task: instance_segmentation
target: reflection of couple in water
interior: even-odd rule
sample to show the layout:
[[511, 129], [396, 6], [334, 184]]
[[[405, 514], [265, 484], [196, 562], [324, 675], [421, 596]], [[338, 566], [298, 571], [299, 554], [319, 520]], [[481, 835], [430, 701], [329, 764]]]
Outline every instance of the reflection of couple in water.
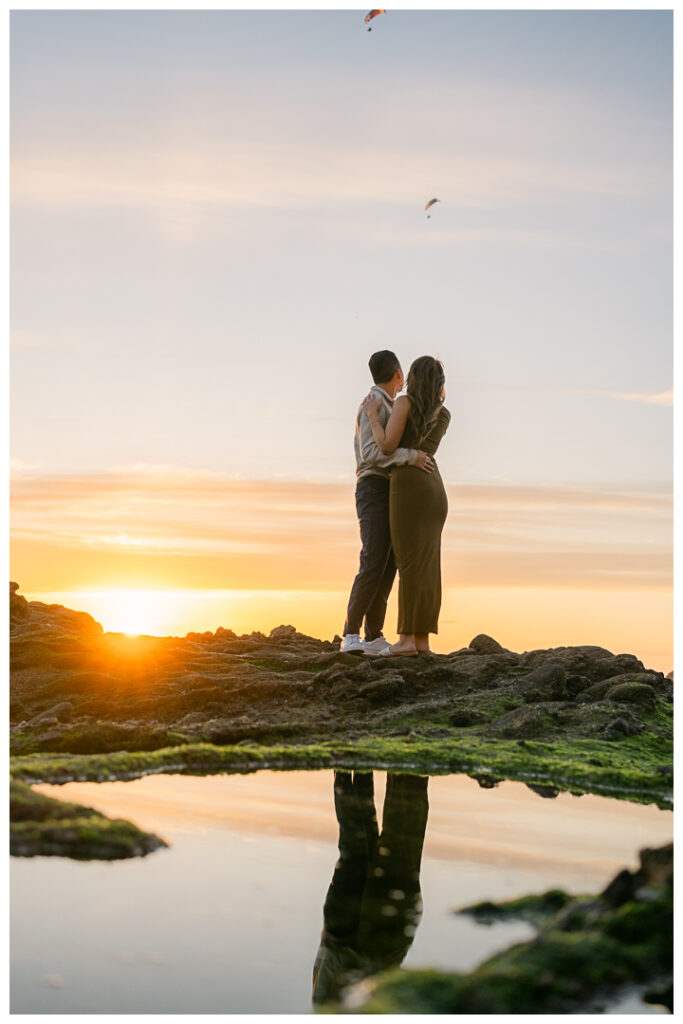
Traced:
[[[356, 509], [360, 525], [361, 549], [359, 569], [351, 590], [340, 650], [365, 655], [415, 655], [429, 651], [429, 633], [437, 633], [441, 599], [440, 539], [448, 508], [446, 492], [434, 456], [451, 418], [444, 406], [445, 378], [442, 364], [430, 355], [417, 358], [410, 367], [404, 395], [399, 395], [404, 383], [400, 364], [395, 354], [386, 350], [374, 353], [368, 363], [375, 384], [357, 412], [354, 443], [356, 462]], [[397, 642], [390, 645], [382, 634], [388, 598], [398, 568], [399, 577]]]
[[388, 774], [380, 834], [374, 804], [373, 773], [335, 772], [334, 786], [335, 808], [339, 825], [339, 857], [324, 905], [324, 925], [313, 973], [313, 1002], [318, 1004], [337, 997], [345, 986], [402, 962], [412, 942], [422, 911], [419, 880], [420, 866], [428, 812], [427, 777]]

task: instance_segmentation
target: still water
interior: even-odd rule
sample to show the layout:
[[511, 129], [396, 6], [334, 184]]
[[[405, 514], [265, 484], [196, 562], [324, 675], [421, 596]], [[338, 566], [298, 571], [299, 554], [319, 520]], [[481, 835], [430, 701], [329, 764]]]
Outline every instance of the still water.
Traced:
[[[373, 773], [354, 776], [329, 772], [265, 772], [205, 777], [159, 775], [128, 782], [35, 787], [51, 796], [92, 806], [112, 817], [123, 817], [163, 837], [171, 845], [144, 858], [112, 862], [77, 862], [62, 858], [11, 859], [11, 1013], [309, 1013], [321, 999], [334, 994], [349, 968], [368, 973], [393, 964], [467, 971], [496, 952], [533, 936], [533, 927], [519, 921], [484, 926], [452, 911], [480, 900], [502, 900], [557, 887], [576, 894], [597, 892], [623, 867], [636, 868], [638, 850], [672, 840], [672, 814], [664, 810], [595, 796], [543, 798], [522, 784], [506, 782], [486, 791], [465, 775], [424, 778]], [[653, 1012], [636, 1000], [618, 1007], [618, 1012]]]

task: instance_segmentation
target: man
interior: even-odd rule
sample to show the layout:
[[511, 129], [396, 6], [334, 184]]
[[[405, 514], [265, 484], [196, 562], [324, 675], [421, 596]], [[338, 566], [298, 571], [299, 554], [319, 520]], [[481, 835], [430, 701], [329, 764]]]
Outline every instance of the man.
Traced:
[[[362, 545], [359, 570], [352, 586], [340, 650], [374, 656], [390, 645], [382, 634], [388, 598], [397, 572], [391, 544], [389, 513], [390, 468], [399, 465], [414, 465], [426, 472], [432, 472], [431, 458], [423, 452], [413, 449], [398, 448], [391, 456], [385, 456], [375, 443], [367, 414], [360, 407], [356, 416], [354, 444], [356, 463], [356, 506], [360, 527]], [[370, 394], [383, 401], [377, 413], [384, 427], [387, 423], [395, 397], [403, 386], [403, 376], [399, 361], [394, 352], [383, 350], [373, 354], [368, 363], [374, 382]], [[365, 639], [361, 641], [360, 632], [364, 622]]]

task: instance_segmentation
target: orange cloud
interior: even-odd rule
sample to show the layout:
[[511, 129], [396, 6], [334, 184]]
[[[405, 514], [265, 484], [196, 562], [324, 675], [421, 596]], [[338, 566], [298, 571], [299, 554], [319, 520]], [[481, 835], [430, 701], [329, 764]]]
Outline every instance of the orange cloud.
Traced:
[[[144, 585], [207, 588], [345, 590], [356, 571], [359, 543], [351, 483], [240, 480], [219, 474], [178, 470], [171, 467], [137, 467], [96, 474], [41, 476], [18, 472], [12, 483], [12, 573], [26, 591], [58, 590], [91, 585]], [[526, 586], [665, 589], [671, 585], [672, 496], [653, 489], [627, 491], [604, 488], [497, 485], [449, 486], [450, 515], [443, 535], [444, 578], [464, 586]]]

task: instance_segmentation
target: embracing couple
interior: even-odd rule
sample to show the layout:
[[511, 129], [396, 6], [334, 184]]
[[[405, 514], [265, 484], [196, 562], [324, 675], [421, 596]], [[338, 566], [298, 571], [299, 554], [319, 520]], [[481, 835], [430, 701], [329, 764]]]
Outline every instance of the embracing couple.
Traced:
[[[397, 397], [405, 384], [400, 364], [395, 353], [385, 350], [373, 354], [368, 363], [374, 384], [357, 412], [354, 444], [356, 460], [356, 504], [362, 543], [359, 570], [352, 586], [340, 650], [369, 655], [413, 655], [429, 651], [429, 633], [437, 633], [441, 599], [440, 536], [448, 510], [446, 491], [433, 457], [450, 422], [450, 413], [444, 408], [445, 380], [442, 363], [430, 356], [422, 356], [411, 364], [404, 394]], [[387, 604], [397, 569], [399, 574], [398, 625], [399, 640], [391, 645], [382, 634]]]

